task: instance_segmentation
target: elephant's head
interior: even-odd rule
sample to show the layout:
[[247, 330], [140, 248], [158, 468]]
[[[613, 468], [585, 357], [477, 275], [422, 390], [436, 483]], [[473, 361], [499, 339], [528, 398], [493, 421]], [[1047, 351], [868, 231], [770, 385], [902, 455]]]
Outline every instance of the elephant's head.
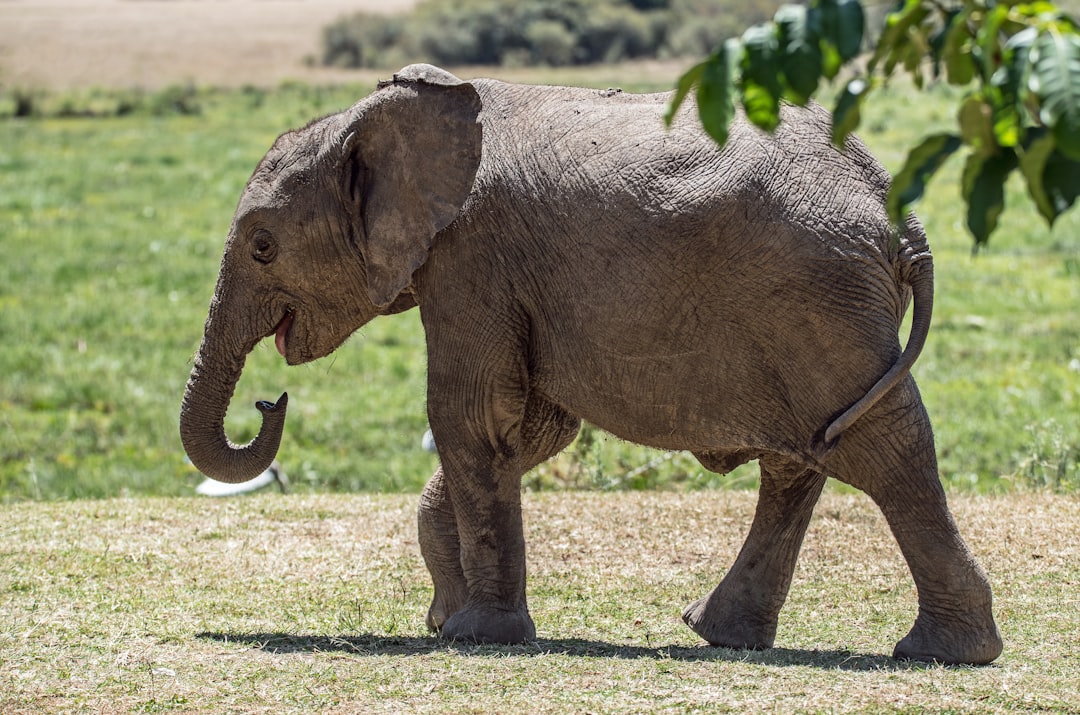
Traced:
[[193, 464], [209, 477], [228, 482], [246, 481], [266, 470], [275, 456], [284, 426], [286, 394], [276, 403], [258, 402], [264, 418], [256, 439], [244, 447], [233, 444], [224, 433], [224, 418], [248, 353], [264, 338], [274, 335], [277, 348], [290, 365], [325, 357], [372, 317], [412, 306], [408, 291], [414, 272], [424, 263], [435, 235], [455, 219], [471, 190], [481, 155], [480, 99], [472, 86], [437, 68], [414, 64], [348, 110], [281, 136], [256, 168], [243, 193], [226, 242], [216, 289], [181, 407], [180, 430], [184, 447]]

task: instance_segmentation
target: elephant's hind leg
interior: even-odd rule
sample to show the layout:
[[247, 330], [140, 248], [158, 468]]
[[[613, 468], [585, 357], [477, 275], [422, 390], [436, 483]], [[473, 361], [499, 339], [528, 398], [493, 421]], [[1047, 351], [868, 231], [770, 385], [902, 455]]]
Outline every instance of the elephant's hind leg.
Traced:
[[761, 458], [761, 486], [754, 518], [749, 534], [732, 568], [709, 595], [689, 605], [683, 612], [683, 620], [709, 643], [716, 646], [762, 649], [771, 647], [775, 638], [778, 616], [789, 590], [797, 557], [810, 519], [826, 480], [824, 475], [797, 465]]
[[931, 428], [913, 380], [909, 377], [843, 436], [829, 464], [835, 464], [835, 476], [867, 492], [883, 512], [909, 566], [917, 588], [919, 612], [912, 630], [895, 646], [894, 657], [957, 664], [984, 664], [996, 659], [1003, 647], [992, 613], [992, 597], [988, 579], [962, 540], [949, 509], [939, 478]]

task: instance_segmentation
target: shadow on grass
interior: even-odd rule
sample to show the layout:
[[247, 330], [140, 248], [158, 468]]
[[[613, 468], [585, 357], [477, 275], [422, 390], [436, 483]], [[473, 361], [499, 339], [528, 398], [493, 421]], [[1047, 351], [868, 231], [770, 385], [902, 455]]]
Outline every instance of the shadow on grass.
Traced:
[[698, 647], [672, 646], [624, 646], [606, 642], [576, 639], [538, 640], [528, 644], [509, 646], [479, 645], [445, 640], [435, 637], [402, 637], [375, 635], [332, 636], [277, 633], [232, 633], [205, 632], [196, 634], [197, 638], [242, 645], [277, 654], [333, 652], [342, 652], [365, 656], [412, 656], [436, 653], [451, 653], [472, 657], [493, 657], [547, 655], [564, 655], [574, 657], [597, 658], [732, 662], [783, 667], [798, 666], [847, 671], [902, 671], [941, 667], [919, 662], [897, 660], [885, 655], [862, 654], [841, 650], [811, 650], [780, 648], [761, 650], [742, 650], [702, 645]]

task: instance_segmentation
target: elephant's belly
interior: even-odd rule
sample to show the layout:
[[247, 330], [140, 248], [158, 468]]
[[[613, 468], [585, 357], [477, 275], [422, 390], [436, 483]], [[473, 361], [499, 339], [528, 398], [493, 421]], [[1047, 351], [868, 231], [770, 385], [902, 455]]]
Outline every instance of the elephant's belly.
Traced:
[[737, 448], [774, 446], [780, 434], [785, 443], [792, 438], [791, 432], [803, 429], [784, 402], [785, 386], [772, 381], [754, 364], [733, 365], [706, 353], [688, 353], [676, 356], [669, 354], [589, 361], [588, 368], [571, 381], [560, 379], [540, 382], [538, 389], [569, 412], [623, 439], [652, 447], [673, 450], [708, 451]]
[[534, 386], [564, 409], [624, 439], [658, 448], [700, 451], [752, 448], [804, 448], [830, 420], [865, 394], [900, 354], [893, 302], [879, 296], [881, 281], [859, 281], [852, 275], [837, 275], [826, 292], [810, 290], [816, 282], [809, 264], [786, 265], [785, 282], [747, 279], [748, 273], [710, 271], [711, 283], [695, 285], [693, 300], [661, 300], [665, 280], [678, 271], [657, 269], [642, 277], [644, 288], [625, 292], [615, 308], [601, 299], [602, 284], [588, 300], [556, 307], [548, 314], [572, 317], [559, 323], [538, 318], [531, 324], [529, 367]]

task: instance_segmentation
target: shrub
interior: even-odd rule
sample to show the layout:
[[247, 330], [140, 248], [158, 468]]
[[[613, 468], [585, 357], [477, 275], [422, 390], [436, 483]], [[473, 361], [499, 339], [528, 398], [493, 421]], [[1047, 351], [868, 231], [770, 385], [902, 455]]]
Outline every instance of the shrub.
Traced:
[[410, 14], [395, 16], [360, 14], [340, 19], [323, 30], [323, 64], [351, 67], [387, 67], [411, 61], [428, 61], [446, 65], [559, 65], [612, 62], [633, 58], [705, 54], [727, 37], [740, 32], [742, 28], [771, 16], [779, 0], [424, 0]]
[[196, 115], [202, 112], [201, 98], [202, 94], [194, 85], [176, 85], [151, 93], [135, 90], [120, 90], [96, 88], [49, 92], [42, 90], [0, 89], [0, 118], [89, 118], [118, 117], [136, 114], [149, 114], [157, 116], [178, 115]]
[[168, 86], [151, 97], [150, 109], [153, 114], [158, 116], [179, 115], [201, 115], [202, 109], [200, 102], [198, 89], [192, 84]]
[[439, 2], [424, 2], [418, 7], [410, 24], [410, 41], [422, 58], [442, 64], [501, 64], [505, 54], [528, 48], [522, 36], [523, 25], [520, 21], [520, 9], [503, 0], [467, 0], [458, 4]]
[[1026, 487], [1041, 490], [1048, 489], [1056, 493], [1066, 494], [1080, 492], [1080, 449], [1071, 433], [1054, 420], [1049, 420], [1040, 424], [1029, 425], [1027, 429], [1031, 436], [1027, 453], [1020, 462], [1015, 473], [1008, 478]]
[[[527, 26], [524, 31], [524, 38], [529, 48], [529, 52], [521, 56], [527, 56], [530, 64], [557, 66], [568, 65], [574, 62], [576, 54], [576, 38], [563, 23], [553, 20], [539, 20]], [[509, 56], [504, 54], [502, 59], [505, 64]]]
[[13, 103], [12, 117], [25, 118], [34, 116], [36, 112], [37, 99], [32, 91], [17, 89], [12, 93]]
[[395, 48], [401, 44], [406, 24], [406, 18], [402, 16], [359, 13], [339, 20], [323, 29], [323, 64], [330, 66], [355, 67], [374, 67], [387, 64]]
[[665, 34], [665, 23], [651, 23], [650, 13], [643, 13], [613, 4], [600, 6], [585, 16], [579, 31], [579, 56], [584, 63], [613, 62], [647, 56], [656, 56]]
[[770, 18], [780, 3], [773, 0], [745, 0], [739, 3], [737, 11], [728, 3], [711, 0], [672, 0], [669, 9], [668, 37], [663, 49], [665, 55], [678, 57], [683, 56], [699, 57], [708, 54], [726, 39], [741, 34], [745, 28]]

